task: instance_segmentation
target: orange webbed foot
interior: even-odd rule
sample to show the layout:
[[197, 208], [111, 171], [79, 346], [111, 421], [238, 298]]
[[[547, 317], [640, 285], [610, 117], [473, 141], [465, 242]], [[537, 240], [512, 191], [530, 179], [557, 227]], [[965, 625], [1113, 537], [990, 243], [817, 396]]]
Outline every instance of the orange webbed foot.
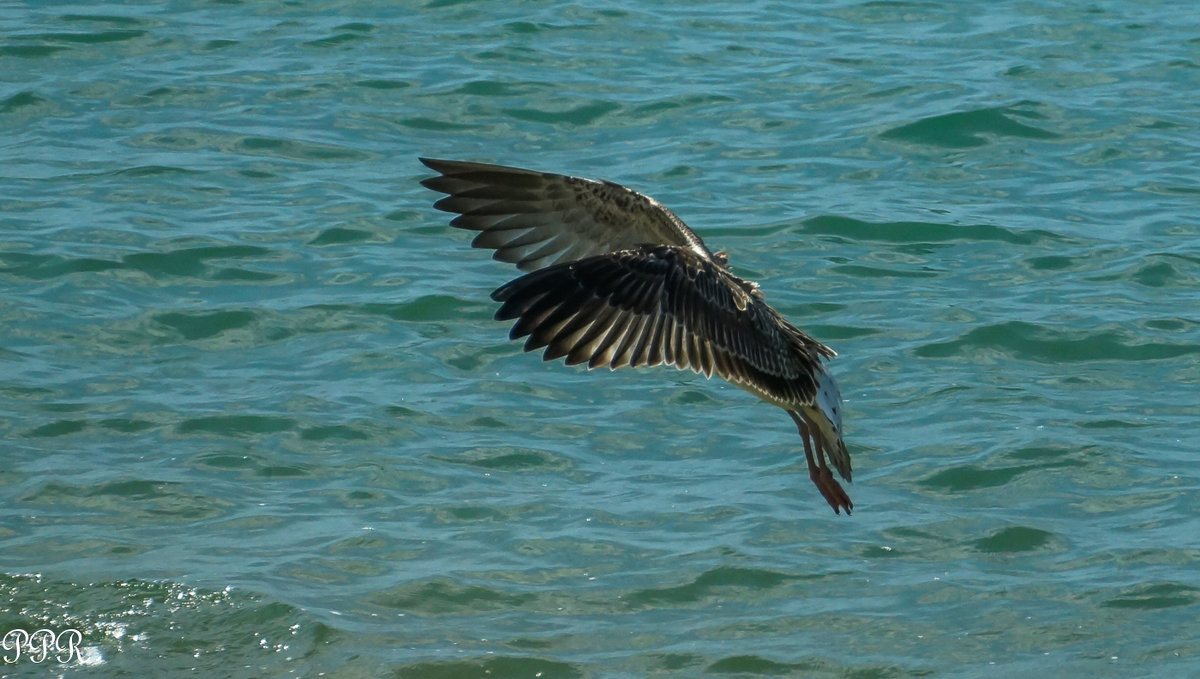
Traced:
[[853, 504], [848, 495], [841, 486], [833, 477], [831, 470], [827, 467], [810, 468], [810, 477], [819, 491], [836, 513], [840, 514], [841, 509], [845, 509], [848, 516], [852, 513]]

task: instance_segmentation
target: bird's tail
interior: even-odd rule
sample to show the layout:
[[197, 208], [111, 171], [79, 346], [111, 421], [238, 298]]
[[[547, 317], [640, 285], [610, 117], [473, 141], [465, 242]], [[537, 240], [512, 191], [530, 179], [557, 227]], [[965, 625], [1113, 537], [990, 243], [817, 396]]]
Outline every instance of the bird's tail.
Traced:
[[842, 401], [840, 391], [833, 377], [826, 371], [821, 369], [817, 377], [817, 391], [813, 406], [804, 407], [804, 415], [816, 426], [820, 433], [820, 445], [841, 476], [848, 481], [852, 480], [852, 472], [850, 456], [842, 436]]

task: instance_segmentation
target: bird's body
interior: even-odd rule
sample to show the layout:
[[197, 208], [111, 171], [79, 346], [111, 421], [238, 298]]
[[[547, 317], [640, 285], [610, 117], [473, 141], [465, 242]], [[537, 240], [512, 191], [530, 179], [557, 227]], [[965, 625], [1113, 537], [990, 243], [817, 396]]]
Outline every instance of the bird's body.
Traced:
[[448, 195], [434, 204], [438, 209], [459, 214], [450, 225], [479, 232], [472, 245], [495, 250], [494, 257], [529, 272], [494, 291], [492, 298], [503, 303], [495, 318], [515, 321], [510, 337], [527, 337], [525, 351], [545, 348], [544, 361], [565, 357], [567, 365], [586, 364], [588, 368], [667, 365], [720, 377], [785, 410], [797, 424], [805, 449], [811, 478], [836, 513], [854, 506], [832, 475], [827, 459], [847, 481], [851, 479], [850, 457], [842, 438], [840, 392], [822, 362], [836, 353], [785, 320], [766, 302], [758, 286], [731, 273], [724, 253], [712, 253], [689, 227], [659, 202], [618, 184], [502, 166], [422, 158], [422, 162], [442, 175], [422, 181], [422, 185]]

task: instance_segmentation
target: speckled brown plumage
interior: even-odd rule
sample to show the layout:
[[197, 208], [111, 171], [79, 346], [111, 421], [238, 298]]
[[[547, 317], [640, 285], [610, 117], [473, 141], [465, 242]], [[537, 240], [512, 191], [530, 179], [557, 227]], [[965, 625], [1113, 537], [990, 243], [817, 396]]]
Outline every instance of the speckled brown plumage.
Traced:
[[459, 214], [450, 225], [479, 232], [472, 245], [495, 250], [495, 258], [531, 272], [497, 289], [491, 297], [503, 303], [495, 318], [514, 321], [511, 338], [527, 337], [525, 351], [544, 349], [544, 361], [565, 357], [567, 365], [586, 364], [588, 368], [644, 367], [664, 364], [722, 378], [789, 412], [800, 431], [813, 481], [836, 512], [852, 510], [853, 504], [832, 476], [827, 459], [847, 481], [851, 479], [850, 457], [841, 436], [841, 399], [835, 382], [822, 363], [836, 353], [785, 320], [767, 303], [757, 285], [736, 276], [728, 268], [724, 253], [713, 254], [687, 225], [657, 201], [617, 184], [482, 163], [421, 159], [440, 174], [421, 183], [448, 195], [434, 203], [438, 209]]

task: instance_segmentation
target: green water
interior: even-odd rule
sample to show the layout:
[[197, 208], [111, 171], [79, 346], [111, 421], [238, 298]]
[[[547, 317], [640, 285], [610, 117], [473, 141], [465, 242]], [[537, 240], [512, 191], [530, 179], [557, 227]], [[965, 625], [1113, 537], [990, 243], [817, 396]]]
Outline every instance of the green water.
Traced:
[[[79, 629], [82, 653], [66, 662], [0, 662], [2, 677], [810, 677], [1200, 676], [1200, 426], [1200, 187], [1200, 17], [1169, 3], [685, 3], [651, 6], [619, 0], [601, 4], [438, 2], [381, 6], [332, 3], [11, 4], [0, 8], [0, 630]], [[810, 485], [794, 426], [783, 413], [726, 384], [667, 369], [590, 373], [526, 356], [492, 317], [491, 290], [515, 276], [434, 211], [417, 155], [500, 162], [622, 181], [670, 205], [788, 318], [834, 348], [855, 472], [853, 517], [835, 516]]]

